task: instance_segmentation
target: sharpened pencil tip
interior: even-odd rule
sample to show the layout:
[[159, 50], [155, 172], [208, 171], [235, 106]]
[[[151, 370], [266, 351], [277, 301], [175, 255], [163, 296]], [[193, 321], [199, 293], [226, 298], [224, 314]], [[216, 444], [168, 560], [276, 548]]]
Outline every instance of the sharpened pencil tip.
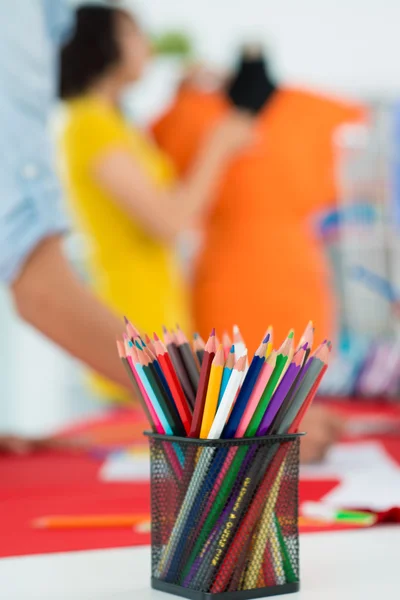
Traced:
[[215, 336], [216, 334], [216, 330], [214, 327], [211, 332], [210, 337]]
[[268, 343], [270, 339], [270, 335], [268, 332], [263, 341], [263, 344]]
[[164, 325], [162, 325], [162, 329], [164, 334], [167, 334], [168, 332], [167, 327]]
[[288, 337], [289, 339], [293, 339], [294, 337], [294, 330], [292, 330], [294, 329], [290, 330]]
[[142, 348], [137, 339], [135, 341], [135, 346], [140, 350], [142, 350]]
[[129, 323], [129, 321], [127, 317], [125, 315], [124, 317], [124, 321], [127, 326]]
[[233, 354], [234, 354], [235, 350], [235, 347], [233, 343], [230, 349], [230, 353]]
[[153, 337], [155, 341], [160, 341], [160, 339], [156, 332], [153, 332]]
[[193, 335], [194, 340], [197, 340], [199, 337], [199, 335], [196, 331]]

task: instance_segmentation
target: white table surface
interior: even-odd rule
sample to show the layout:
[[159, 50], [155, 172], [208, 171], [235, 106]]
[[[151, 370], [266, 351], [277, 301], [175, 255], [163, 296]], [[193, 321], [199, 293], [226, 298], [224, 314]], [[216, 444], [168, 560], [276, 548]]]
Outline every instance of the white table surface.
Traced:
[[[0, 598], [6, 600], [164, 600], [174, 597], [150, 589], [150, 548], [117, 549], [44, 555], [0, 560]], [[305, 600], [400, 600], [400, 527], [382, 527], [369, 530], [310, 534], [301, 536], [301, 593], [280, 597]]]

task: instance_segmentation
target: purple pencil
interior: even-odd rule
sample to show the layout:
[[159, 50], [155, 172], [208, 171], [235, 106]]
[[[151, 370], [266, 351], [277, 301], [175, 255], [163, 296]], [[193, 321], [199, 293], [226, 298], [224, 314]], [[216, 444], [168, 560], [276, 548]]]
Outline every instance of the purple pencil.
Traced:
[[258, 429], [256, 435], [261, 437], [267, 435], [278, 411], [285, 399], [296, 379], [302, 366], [306, 350], [304, 346], [301, 349], [297, 351], [291, 363], [278, 387], [273, 395]]

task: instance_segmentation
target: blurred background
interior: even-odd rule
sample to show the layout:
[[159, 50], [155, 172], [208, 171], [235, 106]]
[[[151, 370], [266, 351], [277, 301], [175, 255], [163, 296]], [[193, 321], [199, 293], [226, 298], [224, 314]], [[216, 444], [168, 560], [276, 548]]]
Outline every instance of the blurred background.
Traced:
[[[394, 0], [349, 0], [345, 3], [311, 0], [237, 0], [234, 4], [225, 0], [191, 0], [190, 5], [179, 0], [137, 0], [125, 3], [158, 42], [160, 51], [143, 78], [126, 96], [124, 103], [128, 114], [140, 125], [147, 126], [161, 114], [173, 99], [189, 58], [219, 72], [227, 72], [234, 66], [240, 45], [255, 41], [263, 46], [279, 85], [299, 86], [317, 93], [360, 103], [367, 108], [368, 118], [365, 123], [340, 127], [333, 136], [336, 181], [338, 193], [335, 209], [316, 214], [318, 230], [333, 271], [338, 304], [339, 337], [336, 355], [323, 386], [323, 394], [383, 397], [395, 402], [399, 393], [400, 342], [393, 306], [396, 289], [400, 289], [400, 82], [396, 58], [400, 53], [398, 30], [400, 4]], [[39, 434], [50, 432], [75, 420], [100, 413], [103, 408], [84, 386], [81, 366], [15, 318], [6, 290], [0, 289], [0, 365], [3, 390], [0, 400], [0, 430], [12, 429], [20, 433]], [[68, 254], [81, 273], [87, 247], [84, 236], [73, 232], [67, 241]], [[192, 235], [181, 238], [180, 250], [188, 272], [199, 241]], [[63, 110], [59, 107], [55, 111], [52, 126], [55, 137], [63, 122]], [[24, 361], [24, 371], [21, 377], [21, 357]], [[382, 380], [382, 364], [386, 370]]]

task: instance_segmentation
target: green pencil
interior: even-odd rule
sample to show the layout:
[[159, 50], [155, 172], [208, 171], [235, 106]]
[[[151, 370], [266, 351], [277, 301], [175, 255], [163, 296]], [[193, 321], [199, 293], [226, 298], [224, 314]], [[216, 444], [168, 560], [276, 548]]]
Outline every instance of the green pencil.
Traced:
[[263, 418], [270, 401], [279, 382], [288, 361], [293, 342], [293, 333], [291, 332], [281, 347], [276, 359], [276, 364], [273, 372], [261, 397], [245, 434], [245, 437], [254, 437]]

